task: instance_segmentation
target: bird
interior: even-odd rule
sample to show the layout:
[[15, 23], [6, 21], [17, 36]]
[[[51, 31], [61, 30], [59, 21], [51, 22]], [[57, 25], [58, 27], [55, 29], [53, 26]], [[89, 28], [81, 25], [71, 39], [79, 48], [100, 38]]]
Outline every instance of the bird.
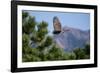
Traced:
[[54, 16], [53, 21], [53, 25], [54, 29], [53, 33], [56, 34], [63, 33], [67, 31], [69, 31], [69, 29], [63, 29], [60, 21], [57, 16]]

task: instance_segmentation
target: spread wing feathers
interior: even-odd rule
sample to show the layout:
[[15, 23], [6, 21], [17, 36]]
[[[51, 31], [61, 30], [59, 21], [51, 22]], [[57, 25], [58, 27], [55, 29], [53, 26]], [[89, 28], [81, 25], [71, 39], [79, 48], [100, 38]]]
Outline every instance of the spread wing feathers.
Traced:
[[53, 23], [54, 31], [59, 31], [66, 32], [71, 30], [68, 29], [62, 29], [61, 23], [60, 22], [57, 16], [56, 15], [53, 19]]
[[58, 18], [58, 17], [55, 16], [53, 19], [53, 21], [54, 31], [61, 31], [61, 24]]

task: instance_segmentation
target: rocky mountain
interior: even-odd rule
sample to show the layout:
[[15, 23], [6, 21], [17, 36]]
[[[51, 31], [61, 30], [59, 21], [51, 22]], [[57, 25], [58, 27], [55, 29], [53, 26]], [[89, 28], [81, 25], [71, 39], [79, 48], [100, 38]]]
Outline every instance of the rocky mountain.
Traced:
[[59, 46], [65, 50], [66, 51], [71, 51], [76, 48], [84, 48], [85, 45], [90, 43], [90, 30], [86, 30], [86, 31], [74, 28], [69, 27], [65, 26], [67, 27], [64, 27], [62, 32], [58, 34], [54, 34], [54, 40], [58, 45]]

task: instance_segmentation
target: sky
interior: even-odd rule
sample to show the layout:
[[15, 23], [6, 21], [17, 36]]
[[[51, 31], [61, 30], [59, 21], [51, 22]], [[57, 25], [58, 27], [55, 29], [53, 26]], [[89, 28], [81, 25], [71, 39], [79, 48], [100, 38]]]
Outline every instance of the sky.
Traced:
[[75, 28], [83, 30], [89, 30], [90, 28], [90, 14], [88, 13], [83, 13], [69, 12], [52, 12], [48, 11], [50, 12], [44, 11], [32, 11], [34, 10], [31, 11], [27, 10], [29, 11], [25, 10], [24, 11], [28, 12], [30, 16], [35, 16], [36, 22], [46, 21], [48, 24], [48, 29], [50, 33], [52, 33], [54, 28], [53, 27], [53, 17], [56, 16], [58, 17], [61, 23], [62, 27], [68, 26], [69, 27]]

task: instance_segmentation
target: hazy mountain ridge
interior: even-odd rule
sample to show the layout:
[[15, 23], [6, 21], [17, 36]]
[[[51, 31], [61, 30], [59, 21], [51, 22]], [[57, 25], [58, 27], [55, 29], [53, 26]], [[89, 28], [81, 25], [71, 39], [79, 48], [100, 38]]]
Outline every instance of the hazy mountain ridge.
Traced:
[[[88, 30], [84, 31], [79, 29], [69, 27], [65, 27], [63, 28], [64, 32], [58, 35], [54, 36], [54, 40], [58, 38], [60, 38], [63, 42], [60, 43], [63, 43], [64, 47], [63, 45], [65, 51], [71, 51], [76, 48], [82, 48], [87, 44], [89, 44], [90, 40], [90, 30]], [[67, 30], [69, 31], [66, 31]], [[60, 37], [58, 37], [58, 36], [59, 36]]]

